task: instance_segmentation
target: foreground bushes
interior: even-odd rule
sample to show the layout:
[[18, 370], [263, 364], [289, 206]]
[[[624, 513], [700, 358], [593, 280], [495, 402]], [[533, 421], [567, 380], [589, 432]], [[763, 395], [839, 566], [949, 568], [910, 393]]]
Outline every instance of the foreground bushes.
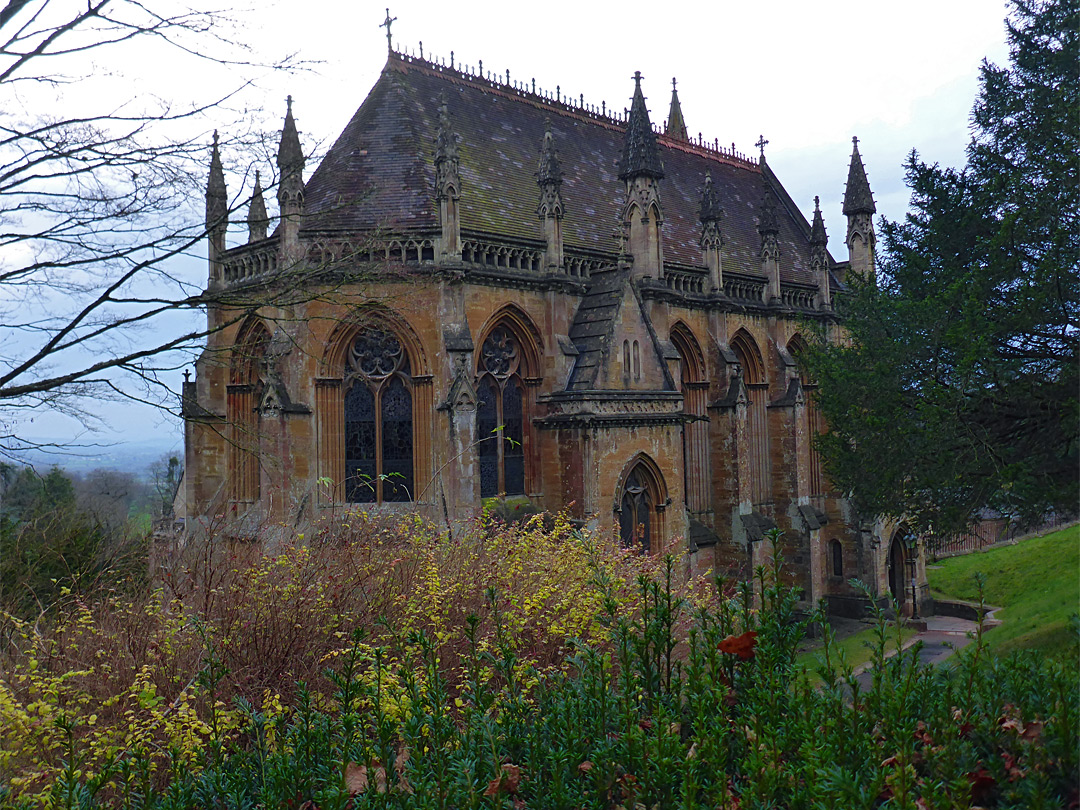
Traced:
[[[372, 648], [409, 632], [421, 632], [430, 640], [447, 683], [460, 684], [469, 644], [458, 631], [470, 614], [488, 615], [484, 592], [490, 587], [500, 592], [500, 632], [523, 666], [542, 671], [562, 665], [571, 638], [602, 643], [608, 630], [597, 622], [604, 596], [592, 583], [603, 580], [606, 592], [627, 616], [637, 610], [636, 577], [652, 574], [660, 563], [604, 542], [572, 540], [567, 522], [557, 516], [510, 528], [497, 523], [478, 523], [465, 538], [453, 541], [412, 517], [379, 520], [356, 514], [350, 520], [261, 556], [254, 545], [215, 538], [213, 542], [193, 543], [160, 560], [159, 587], [138, 600], [121, 593], [79, 593], [63, 588], [59, 608], [32, 621], [8, 615], [0, 621], [0, 783], [23, 795], [37, 793], [58, 779], [74, 746], [81, 777], [102, 773], [113, 759], [138, 752], [151, 784], [162, 785], [171, 767], [198, 768], [207, 744], [235, 739], [246, 718], [237, 708], [238, 698], [258, 706], [295, 702], [297, 682], [306, 683], [316, 705], [335, 688], [324, 672], [359, 628]], [[477, 631], [476, 646], [485, 652], [495, 648], [494, 625], [487, 621]]]
[[[795, 597], [767, 571], [758, 571], [759, 611], [748, 586], [710, 605], [695, 606], [677, 586], [671, 560], [659, 576], [639, 575], [633, 595], [626, 591], [627, 560], [613, 551], [614, 566], [576, 534], [527, 530], [542, 552], [585, 561], [568, 568], [584, 578], [565, 584], [575, 603], [547, 601], [539, 612], [551, 626], [559, 615], [577, 616], [578, 605], [598, 607], [600, 622], [566, 623], [594, 640], [563, 645], [564, 660], [544, 643], [522, 644], [522, 638], [543, 638], [525, 603], [546, 591], [503, 579], [498, 564], [483, 581], [460, 587], [466, 605], [480, 586], [481, 603], [455, 626], [457, 610], [413, 590], [433, 583], [430, 571], [402, 589], [398, 628], [376, 635], [358, 630], [327, 659], [332, 665], [324, 688], [301, 688], [287, 701], [271, 692], [229, 704], [219, 698], [230, 676], [210, 625], [194, 625], [205, 638], [197, 675], [171, 698], [143, 679], [113, 705], [123, 743], [103, 744], [95, 735], [102, 718], [91, 721], [65, 683], [89, 676], [57, 674], [35, 708], [20, 702], [26, 716], [56, 730], [51, 742], [64, 765], [30, 782], [14, 758], [6, 764], [10, 806], [94, 806], [94, 802], [145, 807], [447, 808], [484, 807], [619, 808], [969, 808], [1055, 808], [1067, 805], [1077, 778], [1078, 683], [1074, 666], [1037, 659], [986, 660], [980, 640], [962, 653], [950, 671], [921, 668], [913, 650], [885, 660], [887, 625], [880, 615], [873, 684], [865, 691], [828, 643], [820, 673], [825, 686], [811, 689], [793, 662], [804, 628], [795, 615]], [[45, 684], [27, 659], [5, 693], [12, 702], [27, 682]], [[543, 571], [524, 570], [541, 555], [514, 576], [544, 580]], [[438, 604], [438, 610], [413, 611], [420, 603]]]

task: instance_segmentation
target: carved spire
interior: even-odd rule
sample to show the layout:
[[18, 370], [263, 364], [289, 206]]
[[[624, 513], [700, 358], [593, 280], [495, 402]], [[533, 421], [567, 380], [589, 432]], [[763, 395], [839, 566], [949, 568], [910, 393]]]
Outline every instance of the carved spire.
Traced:
[[286, 96], [285, 101], [285, 122], [281, 128], [281, 142], [278, 146], [278, 167], [281, 171], [281, 185], [284, 189], [288, 184], [297, 181], [302, 185], [303, 162], [303, 152], [300, 148], [300, 135], [296, 130], [296, 121], [293, 117], [293, 96]]
[[700, 223], [717, 222], [723, 217], [723, 210], [721, 206], [712, 181], [711, 172], [707, 171], [706, 173], [701, 203], [699, 211], [699, 219]]
[[457, 136], [452, 127], [446, 96], [444, 94], [440, 101], [436, 136], [435, 163], [436, 174], [435, 183], [435, 198], [438, 203], [442, 236], [440, 246], [440, 254], [450, 258], [460, 258], [460, 220], [457, 205], [461, 188]]
[[818, 286], [819, 294], [819, 304], [828, 307], [831, 302], [829, 271], [829, 259], [827, 251], [827, 235], [820, 207], [819, 197], [815, 196], [815, 207], [811, 229], [810, 242], [811, 247], [810, 256], [810, 267]]
[[625, 181], [637, 176], [647, 176], [658, 180], [664, 177], [663, 167], [641, 88], [641, 75], [639, 71], [634, 74], [635, 90], [627, 124], [625, 143], [619, 178]]
[[304, 213], [304, 195], [303, 172], [305, 161], [292, 111], [292, 95], [287, 97], [287, 111], [283, 125], [277, 160], [279, 171], [279, 183], [277, 195], [280, 212], [280, 225], [279, 230], [282, 264], [287, 267], [295, 265], [302, 261], [303, 253], [299, 238], [300, 223]]
[[779, 231], [775, 196], [767, 176], [762, 173], [763, 195], [757, 229], [761, 238], [761, 256], [762, 270], [768, 281], [766, 292], [767, 301], [778, 300], [781, 296], [780, 287], [779, 266], [780, 252], [778, 236]]
[[676, 86], [676, 80], [673, 76], [672, 83], [672, 94], [667, 124], [666, 133], [670, 136], [682, 140], [688, 140], [688, 134], [685, 122], [683, 116]]
[[218, 132], [214, 131], [210, 166], [206, 192], [206, 229], [212, 233], [219, 231], [224, 231], [228, 223], [228, 201], [223, 169], [220, 157]]
[[706, 172], [699, 214], [699, 220], [702, 225], [700, 240], [705, 265], [709, 268], [712, 291], [718, 292], [723, 290], [722, 263], [721, 250], [724, 244], [720, 223], [724, 213], [712, 182], [711, 173]]
[[460, 192], [459, 161], [457, 142], [457, 136], [452, 127], [446, 98], [443, 95], [438, 112], [438, 126], [436, 136], [435, 162], [436, 170], [436, 200], [451, 196], [456, 199]]
[[876, 237], [873, 226], [873, 218], [876, 208], [866, 175], [861, 156], [858, 150], [858, 137], [853, 137], [853, 148], [843, 206], [843, 211], [848, 221], [846, 244], [849, 250], [849, 271], [866, 279], [874, 279], [876, 260], [875, 255]]
[[540, 199], [537, 212], [543, 223], [546, 245], [546, 264], [551, 272], [563, 266], [563, 240], [561, 228], [561, 221], [564, 211], [561, 194], [562, 176], [560, 161], [554, 142], [550, 120], [545, 123], [545, 132], [542, 144], [538, 170], [536, 174], [540, 192]]
[[757, 230], [762, 238], [764, 250], [765, 239], [769, 236], [775, 238], [778, 233], [778, 226], [775, 197], [769, 182], [763, 176], [763, 196], [759, 212], [759, 219]]
[[542, 144], [538, 170], [536, 175], [538, 184], [541, 189], [541, 197], [538, 212], [541, 217], [550, 216], [562, 216], [563, 208], [561, 197], [562, 174], [560, 160], [556, 149], [549, 119], [545, 123], [545, 132]]
[[248, 231], [248, 241], [253, 242], [265, 239], [267, 235], [269, 219], [265, 205], [259, 170], [255, 174], [255, 183], [247, 215]]
[[843, 205], [843, 213], [848, 216], [863, 213], [872, 214], [876, 213], [876, 208], [858, 148], [858, 138], [853, 136], [853, 153], [852, 153]]
[[825, 247], [827, 244], [827, 235], [820, 206], [820, 200], [819, 196], [814, 196], [815, 206], [811, 230], [810, 245], [817, 247]]
[[555, 148], [550, 119], [546, 119], [545, 124], [545, 130], [541, 150], [541, 154], [537, 176], [539, 185], [554, 184], [559, 187], [562, 182], [561, 166], [557, 151]]

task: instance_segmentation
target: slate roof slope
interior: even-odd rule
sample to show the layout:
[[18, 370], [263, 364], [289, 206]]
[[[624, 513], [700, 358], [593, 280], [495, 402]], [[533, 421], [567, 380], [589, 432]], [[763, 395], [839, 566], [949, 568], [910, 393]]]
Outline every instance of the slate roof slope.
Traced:
[[612, 269], [605, 272], [593, 274], [589, 288], [579, 304], [568, 335], [579, 351], [567, 388], [572, 391], [594, 390], [605, 354], [609, 349], [615, 322], [624, 297], [624, 293], [630, 274], [628, 269]]
[[[535, 209], [540, 197], [535, 175], [547, 118], [550, 122], [563, 169], [564, 247], [614, 256], [616, 247], [612, 234], [626, 194], [617, 166], [625, 147], [625, 123], [419, 59], [392, 53], [376, 85], [307, 183], [305, 232], [368, 230], [375, 227], [397, 230], [436, 230], [438, 223], [434, 191], [434, 143], [440, 99], [446, 96], [451, 123], [458, 136], [462, 188], [459, 206], [463, 234], [543, 245], [543, 232]], [[754, 162], [733, 158], [658, 134], [657, 138], [665, 176], [659, 186], [665, 216], [664, 239], [665, 262], [701, 268], [699, 209], [707, 169], [724, 210], [725, 270], [760, 275], [760, 238], [755, 225], [761, 198], [761, 168]], [[780, 265], [781, 281], [813, 284], [809, 266], [809, 224], [781, 188]]]

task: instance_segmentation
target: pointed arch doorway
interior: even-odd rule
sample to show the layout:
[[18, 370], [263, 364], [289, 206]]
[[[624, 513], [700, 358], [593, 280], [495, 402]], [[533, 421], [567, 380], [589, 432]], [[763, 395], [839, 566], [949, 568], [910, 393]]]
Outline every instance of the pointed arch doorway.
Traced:
[[906, 572], [906, 552], [905, 531], [897, 531], [894, 536], [890, 548], [887, 563], [890, 594], [896, 600], [899, 612], [905, 612], [907, 607], [906, 600], [907, 589]]

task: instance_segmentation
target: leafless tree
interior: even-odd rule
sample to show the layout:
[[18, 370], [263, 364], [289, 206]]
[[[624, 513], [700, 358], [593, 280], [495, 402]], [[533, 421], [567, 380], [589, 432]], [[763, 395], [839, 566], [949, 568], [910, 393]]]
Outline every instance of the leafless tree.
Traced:
[[[14, 455], [31, 444], [19, 437], [21, 421], [45, 407], [93, 421], [87, 398], [131, 398], [163, 402], [166, 392], [161, 374], [186, 363], [207, 335], [200, 311], [204, 304], [205, 263], [193, 262], [202, 252], [207, 232], [202, 204], [211, 129], [226, 127], [233, 171], [241, 176], [276, 145], [260, 135], [261, 119], [243, 106], [255, 82], [276, 70], [298, 68], [294, 58], [260, 61], [232, 34], [237, 22], [221, 12], [193, 10], [167, 0], [90, 0], [81, 4], [31, 0], [9, 0], [0, 7], [0, 457]], [[192, 98], [166, 100], [144, 93], [132, 79], [151, 59], [162, 74], [189, 71], [191, 87], [202, 88]], [[247, 204], [242, 192], [229, 202], [231, 211]]]

